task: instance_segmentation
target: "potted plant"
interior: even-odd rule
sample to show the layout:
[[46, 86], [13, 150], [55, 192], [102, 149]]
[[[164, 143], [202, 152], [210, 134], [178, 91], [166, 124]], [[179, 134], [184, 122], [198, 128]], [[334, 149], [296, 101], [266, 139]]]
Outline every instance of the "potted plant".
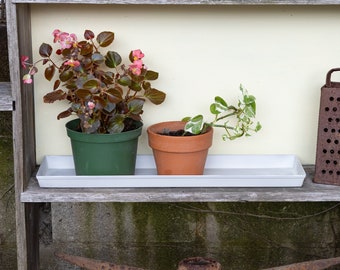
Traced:
[[241, 85], [240, 89], [242, 96], [240, 97], [237, 105], [229, 105], [222, 97], [216, 96], [214, 101], [210, 106], [210, 111], [214, 117], [213, 121], [207, 122], [201, 114], [193, 117], [187, 117], [180, 121], [164, 122], [152, 125], [147, 129], [149, 144], [153, 151], [158, 174], [178, 174], [182, 175], [189, 174], [203, 174], [208, 151], [212, 144], [214, 128], [220, 128], [224, 129], [223, 140], [233, 140], [245, 136], [250, 136], [252, 132], [258, 132], [261, 128], [261, 124], [254, 121], [256, 114], [256, 100], [254, 96], [249, 94]]
[[83, 40], [79, 40], [75, 34], [53, 30], [54, 42], [60, 46], [56, 51], [57, 60], [52, 59], [53, 48], [50, 44], [42, 43], [39, 49], [39, 53], [42, 58], [34, 63], [29, 63], [27, 55], [21, 58], [21, 65], [29, 71], [23, 76], [23, 82], [28, 84], [32, 83], [32, 76], [38, 71], [37, 64], [41, 62], [45, 67], [44, 76], [49, 81], [55, 78], [52, 91], [48, 92], [42, 100], [46, 103], [53, 103], [60, 100], [67, 101], [70, 107], [58, 114], [57, 119], [61, 119], [75, 114], [77, 118], [66, 123], [67, 134], [71, 139], [76, 175], [87, 175], [134, 174], [137, 149], [137, 141], [142, 129], [142, 115], [144, 102], [148, 100], [157, 105], [162, 103], [166, 97], [165, 93], [152, 87], [150, 81], [158, 79], [158, 73], [147, 68], [143, 61], [144, 55], [140, 49], [129, 52], [129, 59], [131, 63], [127, 66], [123, 64], [122, 57], [115, 51], [108, 50], [105, 54], [99, 50], [111, 45], [115, 37], [114, 33], [109, 31], [103, 31], [96, 36], [91, 30], [85, 30]]

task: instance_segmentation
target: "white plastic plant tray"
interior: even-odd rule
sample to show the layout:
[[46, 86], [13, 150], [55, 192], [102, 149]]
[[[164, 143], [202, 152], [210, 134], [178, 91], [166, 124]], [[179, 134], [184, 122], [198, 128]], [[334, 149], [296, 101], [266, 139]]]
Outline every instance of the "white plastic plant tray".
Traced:
[[139, 155], [137, 158], [135, 175], [103, 176], [76, 176], [72, 156], [45, 156], [37, 173], [37, 177], [40, 187], [47, 188], [96, 188], [147, 187], [298, 187], [302, 186], [306, 174], [298, 158], [294, 155], [210, 155], [207, 159], [205, 171], [203, 175], [157, 175], [154, 160], [152, 155]]

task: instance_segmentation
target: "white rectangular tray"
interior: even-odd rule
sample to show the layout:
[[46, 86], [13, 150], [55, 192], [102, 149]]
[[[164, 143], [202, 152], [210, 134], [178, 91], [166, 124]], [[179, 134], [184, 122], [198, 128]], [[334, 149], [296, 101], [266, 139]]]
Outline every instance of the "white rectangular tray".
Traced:
[[154, 187], [298, 187], [302, 186], [306, 174], [298, 158], [294, 155], [209, 155], [207, 159], [204, 175], [157, 175], [154, 160], [152, 155], [139, 155], [137, 158], [135, 175], [105, 176], [76, 176], [72, 156], [45, 156], [37, 174], [37, 177], [40, 187], [47, 188], [89, 188]]

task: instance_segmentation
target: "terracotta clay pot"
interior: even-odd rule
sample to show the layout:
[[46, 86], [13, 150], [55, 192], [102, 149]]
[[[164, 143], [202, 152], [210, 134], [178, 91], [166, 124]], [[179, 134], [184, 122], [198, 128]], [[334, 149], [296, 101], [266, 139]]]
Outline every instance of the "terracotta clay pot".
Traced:
[[177, 270], [221, 270], [222, 268], [220, 263], [214, 260], [209, 258], [195, 257], [193, 257], [184, 259], [179, 263]]
[[186, 122], [176, 121], [172, 121], [168, 122], [162, 122], [151, 126], [147, 129], [149, 145], [153, 150], [158, 175], [199, 175], [203, 174], [208, 151], [212, 144], [213, 134], [213, 129], [209, 128], [207, 132], [203, 134], [192, 136], [169, 136], [160, 134], [165, 130], [176, 131], [184, 128]]

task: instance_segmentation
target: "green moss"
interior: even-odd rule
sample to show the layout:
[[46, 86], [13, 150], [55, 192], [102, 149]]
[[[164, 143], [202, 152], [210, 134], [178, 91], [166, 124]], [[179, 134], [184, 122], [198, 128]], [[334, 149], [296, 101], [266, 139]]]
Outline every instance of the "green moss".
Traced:
[[[181, 203], [163, 204], [151, 203], [134, 205], [134, 219], [137, 229], [138, 241], [148, 248], [140, 249], [137, 254], [139, 265], [153, 269], [175, 269], [178, 262], [184, 258], [194, 256], [203, 256], [212, 257], [231, 269], [258, 269], [306, 260], [316, 259], [322, 257], [331, 257], [335, 243], [322, 243], [322, 239], [327, 239], [331, 234], [336, 242], [338, 232], [331, 232], [332, 225], [340, 223], [338, 209], [332, 209], [335, 203], [261, 203]], [[216, 230], [216, 239], [210, 239], [208, 230]], [[214, 219], [214, 225], [207, 224]], [[324, 244], [324, 250], [320, 247]], [[209, 214], [212, 218], [208, 218]]]
[[85, 230], [84, 230], [86, 234], [84, 237], [85, 239], [89, 238], [89, 244], [87, 245], [86, 254], [87, 257], [92, 258], [95, 256], [95, 252], [93, 246], [93, 240], [95, 239], [91, 239], [92, 234], [93, 236], [93, 232], [94, 228], [93, 225], [95, 210], [95, 204], [93, 203], [86, 203], [84, 206], [84, 212], [86, 216], [84, 226], [85, 226]]
[[[0, 112], [0, 154], [1, 158], [0, 167], [0, 200], [4, 193], [9, 191], [9, 188], [14, 185], [13, 158], [12, 130], [12, 121], [11, 112]], [[14, 190], [10, 190], [14, 195]]]
[[13, 154], [12, 142], [11, 123], [11, 112], [0, 112], [0, 154], [1, 158], [0, 167], [0, 264], [3, 269], [12, 270], [16, 269], [16, 249], [15, 218], [15, 198], [14, 187]]
[[[79, 224], [84, 230], [84, 237], [89, 243], [81, 242], [87, 246], [74, 249], [88, 257], [106, 260], [120, 264], [130, 265], [152, 270], [162, 270], [177, 269], [178, 262], [184, 258], [196, 256], [211, 257], [220, 262], [224, 269], [245, 270], [262, 269], [301, 261], [338, 256], [340, 250], [338, 241], [340, 233], [340, 207], [335, 207], [338, 203], [260, 203], [107, 203], [103, 208], [101, 204], [84, 204], [86, 219], [85, 224]], [[109, 237], [105, 238], [105, 231], [109, 229], [115, 232], [107, 231]], [[99, 229], [102, 239], [98, 240], [97, 235]]]

